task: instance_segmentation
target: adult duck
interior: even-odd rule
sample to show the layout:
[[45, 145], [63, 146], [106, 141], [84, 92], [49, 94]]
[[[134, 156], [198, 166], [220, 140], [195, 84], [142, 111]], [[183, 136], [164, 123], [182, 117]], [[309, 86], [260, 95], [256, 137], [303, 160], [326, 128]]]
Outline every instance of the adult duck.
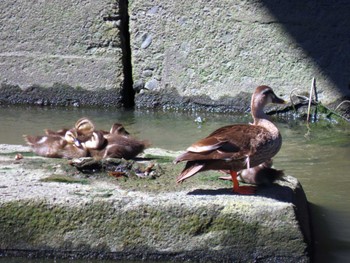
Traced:
[[185, 167], [181, 173], [177, 178], [177, 184], [200, 172], [208, 170], [229, 170], [233, 184], [233, 192], [241, 194], [254, 194], [255, 188], [251, 186], [240, 186], [237, 177], [237, 172], [244, 169], [257, 166], [275, 156], [280, 149], [282, 144], [282, 139], [279, 130], [270, 120], [264, 111], [265, 105], [272, 103], [283, 104], [285, 101], [277, 97], [270, 87], [264, 85], [256, 88], [251, 100], [251, 112], [254, 122], [251, 124], [238, 124], [226, 126], [218, 129], [205, 138], [198, 141], [190, 146], [187, 151], [176, 158], [175, 163], [187, 161]]

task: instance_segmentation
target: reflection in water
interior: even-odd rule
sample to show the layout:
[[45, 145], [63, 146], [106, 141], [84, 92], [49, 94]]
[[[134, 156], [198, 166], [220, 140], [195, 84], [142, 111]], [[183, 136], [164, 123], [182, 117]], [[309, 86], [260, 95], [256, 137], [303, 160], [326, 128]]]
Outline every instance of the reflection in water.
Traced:
[[[282, 149], [274, 159], [274, 164], [277, 169], [283, 169], [286, 174], [294, 176], [301, 182], [311, 206], [317, 262], [345, 262], [350, 256], [350, 207], [350, 178], [349, 174], [350, 166], [349, 158], [350, 154], [350, 127], [327, 124], [312, 124], [310, 135], [306, 136], [307, 132], [305, 124], [280, 120], [277, 124], [281, 131], [283, 139]], [[114, 121], [122, 123], [129, 132], [140, 139], [147, 139], [152, 143], [152, 147], [158, 147], [173, 150], [183, 150], [196, 140], [205, 136], [219, 127], [233, 123], [248, 123], [251, 119], [249, 114], [241, 115], [226, 115], [202, 113], [191, 113], [140, 111], [126, 111], [106, 109], [57, 108], [21, 107], [12, 107], [0, 106], [0, 144], [24, 144], [22, 134], [42, 135], [44, 128], [58, 129], [73, 126], [76, 120], [84, 116], [92, 119], [98, 128], [108, 130]], [[202, 123], [193, 121], [199, 116], [206, 121]]]

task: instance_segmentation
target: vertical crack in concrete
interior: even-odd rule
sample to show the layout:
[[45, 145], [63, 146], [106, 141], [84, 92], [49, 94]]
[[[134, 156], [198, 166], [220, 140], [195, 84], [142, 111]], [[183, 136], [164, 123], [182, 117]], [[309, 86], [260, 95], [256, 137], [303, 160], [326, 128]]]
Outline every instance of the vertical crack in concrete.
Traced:
[[120, 30], [120, 35], [122, 50], [122, 56], [123, 70], [124, 80], [122, 85], [122, 89], [121, 93], [123, 106], [126, 108], [130, 108], [134, 107], [135, 103], [134, 99], [135, 97], [135, 92], [133, 88], [132, 69], [130, 40], [129, 25], [128, 0], [119, 0], [119, 10], [121, 19]]

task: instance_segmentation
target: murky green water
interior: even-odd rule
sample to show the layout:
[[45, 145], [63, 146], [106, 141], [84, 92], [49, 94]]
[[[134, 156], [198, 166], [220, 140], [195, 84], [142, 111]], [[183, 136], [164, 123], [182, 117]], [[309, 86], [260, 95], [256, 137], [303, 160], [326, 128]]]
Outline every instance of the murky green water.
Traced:
[[[299, 179], [311, 204], [316, 252], [316, 262], [346, 262], [350, 257], [350, 154], [350, 125], [345, 126], [339, 126], [328, 124], [311, 124], [311, 133], [307, 136], [307, 129], [304, 123], [278, 120], [277, 124], [281, 131], [283, 138], [283, 147], [274, 160], [276, 168], [285, 170], [285, 173], [294, 176]], [[91, 118], [99, 129], [109, 129], [112, 123], [117, 122], [123, 123], [127, 130], [140, 139], [147, 139], [152, 143], [152, 147], [159, 147], [174, 150], [183, 150], [194, 141], [207, 135], [220, 126], [240, 122], [246, 123], [252, 120], [249, 114], [242, 115], [196, 114], [190, 114], [173, 112], [129, 111], [94, 109], [71, 109], [27, 107], [10, 107], [0, 106], [0, 144], [24, 144], [22, 134], [42, 134], [44, 128], [59, 129], [63, 127], [71, 127], [77, 119], [83, 116]], [[193, 121], [199, 116], [206, 121], [200, 124]], [[0, 258], [0, 263], [7, 262]], [[45, 261], [46, 263], [60, 261]]]

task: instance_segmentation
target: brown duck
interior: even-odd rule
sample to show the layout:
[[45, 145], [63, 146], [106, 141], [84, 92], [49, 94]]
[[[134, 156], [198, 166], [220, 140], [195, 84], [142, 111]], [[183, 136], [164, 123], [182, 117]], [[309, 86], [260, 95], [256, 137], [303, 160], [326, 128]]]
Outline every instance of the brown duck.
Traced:
[[253, 124], [238, 124], [226, 126], [218, 129], [205, 138], [198, 141], [190, 146], [187, 151], [175, 159], [175, 163], [187, 161], [185, 167], [177, 179], [177, 183], [182, 182], [188, 178], [200, 172], [208, 170], [229, 170], [232, 179], [234, 192], [242, 194], [253, 194], [256, 188], [249, 186], [239, 186], [237, 178], [237, 172], [244, 169], [257, 166], [262, 163], [272, 158], [280, 150], [282, 143], [282, 139], [278, 129], [269, 119], [263, 110], [265, 106], [270, 103], [274, 103], [281, 104], [286, 102], [277, 97], [271, 88], [267, 86], [258, 86], [252, 96], [251, 103], [251, 113], [254, 120]]

